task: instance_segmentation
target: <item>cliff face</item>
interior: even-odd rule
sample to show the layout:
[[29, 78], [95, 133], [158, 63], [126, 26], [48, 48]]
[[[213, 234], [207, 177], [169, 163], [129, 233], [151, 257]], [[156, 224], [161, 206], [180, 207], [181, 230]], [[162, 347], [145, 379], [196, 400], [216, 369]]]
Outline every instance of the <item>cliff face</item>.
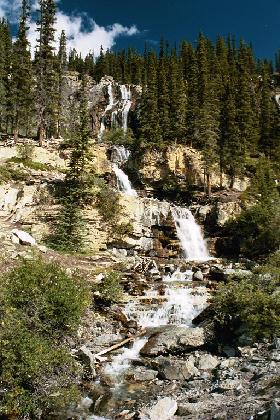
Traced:
[[[198, 188], [203, 184], [203, 172], [200, 156], [198, 152], [183, 146], [175, 146], [161, 153], [157, 151], [148, 151], [142, 156], [141, 165], [131, 157], [129, 165], [134, 167], [135, 172], [139, 169], [140, 176], [144, 185], [143, 191], [137, 196], [127, 196], [120, 193], [120, 203], [123, 209], [119, 222], [129, 223], [131, 227], [130, 234], [120, 237], [114, 236], [104, 223], [100, 212], [94, 205], [89, 207], [83, 212], [87, 225], [87, 239], [90, 250], [98, 251], [113, 248], [123, 249], [130, 253], [135, 251], [143, 254], [163, 257], [180, 255], [180, 248], [176, 233], [176, 228], [171, 210], [174, 203], [144, 197], [145, 189], [156, 188], [171, 175], [176, 178], [178, 185], [188, 182], [189, 176]], [[46, 148], [35, 147], [33, 160], [45, 166], [44, 170], [38, 170], [23, 168], [22, 164], [13, 164], [24, 172], [24, 179], [3, 183], [0, 187], [0, 221], [2, 229], [8, 237], [13, 227], [19, 227], [31, 233], [39, 244], [49, 232], [59, 210], [53, 195], [54, 186], [64, 178], [64, 172], [67, 166], [67, 154], [60, 152], [56, 145], [50, 145]], [[192, 205], [192, 211], [200, 222], [207, 225], [207, 221], [211, 215], [215, 214], [217, 224], [222, 226], [228, 218], [236, 215], [241, 210], [237, 200], [230, 201], [226, 200], [204, 205], [200, 204]], [[112, 164], [109, 160], [110, 152], [110, 146], [103, 144], [94, 144], [92, 148], [93, 162], [97, 175], [111, 180], [112, 185], [116, 185], [115, 177], [112, 171]], [[2, 163], [17, 155], [17, 148], [0, 147], [0, 159]]]

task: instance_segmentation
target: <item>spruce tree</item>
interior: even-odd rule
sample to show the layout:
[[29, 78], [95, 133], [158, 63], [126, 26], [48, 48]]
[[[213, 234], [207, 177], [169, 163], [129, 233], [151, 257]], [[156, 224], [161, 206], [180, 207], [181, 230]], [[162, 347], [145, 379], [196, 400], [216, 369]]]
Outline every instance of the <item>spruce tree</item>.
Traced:
[[12, 92], [13, 116], [14, 138], [15, 143], [17, 142], [20, 129], [25, 129], [25, 133], [27, 134], [30, 127], [31, 113], [33, 106], [33, 94], [32, 90], [33, 86], [33, 73], [30, 50], [30, 46], [27, 37], [28, 28], [29, 8], [27, 0], [23, 0], [17, 40], [15, 42], [13, 46], [12, 65], [12, 77], [11, 82]]
[[147, 84], [144, 88], [141, 101], [141, 117], [140, 115], [141, 123], [141, 136], [146, 143], [155, 145], [161, 142], [160, 126], [159, 122], [158, 101], [157, 71], [157, 58], [155, 53], [149, 51], [147, 59], [148, 61]]
[[62, 112], [63, 112], [62, 108], [63, 94], [63, 82], [66, 70], [67, 70], [67, 54], [66, 37], [64, 29], [61, 33], [59, 41], [58, 60], [58, 99], [57, 122], [57, 137], [60, 137], [62, 132], [63, 120]]
[[171, 121], [170, 120], [170, 99], [169, 94], [168, 71], [168, 60], [165, 49], [165, 43], [163, 39], [161, 41], [160, 48], [158, 68], [158, 111], [160, 123], [160, 128], [162, 139], [165, 141], [169, 139], [170, 125]]
[[55, 131], [57, 116], [57, 111], [56, 107], [57, 101], [57, 82], [56, 61], [54, 53], [54, 39], [55, 31], [54, 26], [56, 19], [55, 15], [56, 11], [56, 8], [54, 0], [39, 0], [40, 11], [39, 9], [38, 31], [39, 35], [36, 56], [36, 71], [37, 87], [36, 91], [37, 97], [37, 103], [39, 142], [42, 146], [47, 134], [53, 134]]

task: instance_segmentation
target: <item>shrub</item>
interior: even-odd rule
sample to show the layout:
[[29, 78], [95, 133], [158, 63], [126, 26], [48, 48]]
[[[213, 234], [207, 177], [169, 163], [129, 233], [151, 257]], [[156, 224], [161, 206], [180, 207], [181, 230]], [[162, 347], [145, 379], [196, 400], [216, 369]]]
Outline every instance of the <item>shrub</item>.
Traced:
[[41, 258], [34, 261], [24, 261], [1, 278], [0, 293], [5, 307], [20, 311], [28, 323], [43, 332], [60, 334], [75, 329], [79, 323], [82, 314], [89, 301], [89, 292], [83, 280], [77, 276], [70, 276], [56, 263], [45, 263]]
[[0, 166], [0, 184], [5, 183], [11, 181], [22, 181], [26, 179], [26, 173], [20, 169], [18, 169], [12, 168], [9, 164], [5, 164]]
[[220, 286], [217, 294], [214, 298], [213, 305], [215, 313], [215, 318], [218, 323], [225, 331], [232, 330], [237, 330], [241, 325], [245, 327], [250, 335], [254, 339], [261, 339], [265, 337], [269, 338], [280, 333], [280, 300], [275, 291], [275, 285], [272, 284], [269, 278], [267, 282], [262, 276], [255, 276], [250, 279], [237, 282], [232, 281], [225, 285]]
[[24, 144], [17, 145], [17, 150], [18, 156], [21, 160], [26, 161], [31, 161], [33, 157], [34, 151], [34, 146], [30, 144], [26, 143], [22, 143]]
[[80, 392], [78, 386], [81, 374], [79, 367], [71, 356], [64, 342], [66, 333], [72, 333], [79, 323], [84, 310], [89, 301], [88, 289], [80, 277], [70, 276], [57, 263], [45, 263], [40, 259], [33, 261], [23, 261], [14, 269], [2, 276], [0, 284], [1, 309], [0, 352], [0, 361], [1, 365], [0, 378], [1, 383], [0, 410], [2, 415], [15, 418], [67, 418], [66, 411], [80, 400]]
[[119, 302], [122, 298], [123, 294], [123, 289], [120, 284], [120, 274], [116, 272], [108, 272], [102, 282], [96, 286], [96, 291], [98, 292], [96, 300], [109, 305], [113, 303]]

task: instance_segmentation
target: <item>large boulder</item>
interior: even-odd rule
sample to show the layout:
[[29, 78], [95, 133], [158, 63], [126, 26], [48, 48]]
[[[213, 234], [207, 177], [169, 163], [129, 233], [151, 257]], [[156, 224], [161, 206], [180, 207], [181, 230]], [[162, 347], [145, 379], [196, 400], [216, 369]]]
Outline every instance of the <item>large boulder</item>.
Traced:
[[153, 362], [153, 367], [157, 369], [160, 378], [167, 380], [182, 380], [180, 381], [188, 380], [192, 378], [199, 373], [198, 369], [194, 365], [195, 361], [195, 357], [191, 356], [183, 360], [170, 358], [168, 357], [160, 356]]
[[176, 400], [173, 399], [169, 397], [165, 397], [165, 398], [160, 399], [153, 407], [140, 414], [140, 419], [143, 420], [167, 420], [172, 419], [176, 412], [178, 407]]
[[13, 243], [32, 246], [36, 245], [36, 240], [28, 233], [24, 231], [17, 229], [13, 229], [11, 233], [11, 239]]
[[204, 330], [200, 328], [179, 327], [171, 325], [166, 327], [165, 327], [163, 331], [158, 332], [151, 336], [151, 337], [143, 348], [141, 349], [140, 354], [143, 356], [150, 356], [150, 357], [168, 354], [174, 354], [178, 353], [191, 351], [191, 350], [199, 348], [204, 345]]

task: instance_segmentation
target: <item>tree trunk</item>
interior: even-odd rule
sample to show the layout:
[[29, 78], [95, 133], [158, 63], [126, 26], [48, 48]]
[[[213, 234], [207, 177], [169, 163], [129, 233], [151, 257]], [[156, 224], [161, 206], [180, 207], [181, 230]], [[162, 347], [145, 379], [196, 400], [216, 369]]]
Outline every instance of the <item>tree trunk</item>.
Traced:
[[18, 125], [17, 123], [14, 129], [14, 143], [17, 144], [19, 135], [19, 130]]
[[208, 172], [206, 176], [207, 180], [207, 193], [208, 197], [211, 197], [211, 176]]
[[39, 145], [42, 146], [43, 146], [45, 141], [46, 135], [46, 131], [44, 125], [41, 123], [39, 127]]

